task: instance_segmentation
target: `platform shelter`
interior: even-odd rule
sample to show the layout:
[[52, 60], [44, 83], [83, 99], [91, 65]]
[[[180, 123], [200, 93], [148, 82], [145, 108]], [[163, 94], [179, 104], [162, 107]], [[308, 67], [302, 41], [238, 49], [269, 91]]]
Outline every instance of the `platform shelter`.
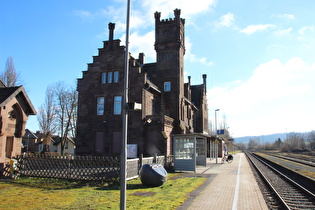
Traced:
[[174, 135], [174, 165], [175, 171], [196, 171], [196, 167], [197, 165], [206, 166], [207, 150], [207, 138], [211, 136], [203, 134], [191, 133], [193, 134], [180, 134]]

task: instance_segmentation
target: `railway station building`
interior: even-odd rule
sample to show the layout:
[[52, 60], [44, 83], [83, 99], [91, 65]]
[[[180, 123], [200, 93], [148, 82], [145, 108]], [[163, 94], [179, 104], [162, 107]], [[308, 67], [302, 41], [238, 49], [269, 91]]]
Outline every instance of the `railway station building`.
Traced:
[[[154, 13], [155, 23], [155, 41], [154, 45], [156, 53], [156, 63], [145, 63], [145, 53], [140, 53], [137, 58], [130, 55], [129, 64], [129, 93], [128, 100], [130, 104], [128, 115], [128, 157], [135, 156], [142, 154], [146, 156], [159, 155], [169, 155], [173, 153], [173, 135], [178, 134], [184, 134], [197, 133], [208, 134], [208, 109], [206, 93], [206, 74], [200, 75], [203, 80], [203, 84], [195, 85], [191, 83], [192, 78], [188, 76], [188, 83], [184, 82], [185, 29], [185, 19], [180, 18], [181, 10], [174, 9], [174, 18], [166, 19], [161, 19], [161, 12]], [[109, 39], [104, 42], [104, 46], [98, 50], [98, 55], [93, 56], [93, 62], [88, 64], [87, 70], [83, 71], [82, 78], [78, 79], [78, 113], [76, 147], [76, 155], [120, 155], [122, 132], [122, 104], [124, 89], [124, 70], [125, 46], [120, 45], [120, 39], [114, 39], [115, 23], [108, 23]]]

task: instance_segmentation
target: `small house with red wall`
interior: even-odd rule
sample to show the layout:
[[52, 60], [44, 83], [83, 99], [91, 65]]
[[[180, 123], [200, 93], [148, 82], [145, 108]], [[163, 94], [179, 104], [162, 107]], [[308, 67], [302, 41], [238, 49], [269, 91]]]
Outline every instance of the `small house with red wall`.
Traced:
[[29, 115], [36, 115], [36, 111], [22, 86], [11, 87], [7, 87], [0, 81], [0, 172], [4, 165], [9, 162], [11, 158], [21, 154], [22, 141], [22, 137], [25, 131], [25, 126]]

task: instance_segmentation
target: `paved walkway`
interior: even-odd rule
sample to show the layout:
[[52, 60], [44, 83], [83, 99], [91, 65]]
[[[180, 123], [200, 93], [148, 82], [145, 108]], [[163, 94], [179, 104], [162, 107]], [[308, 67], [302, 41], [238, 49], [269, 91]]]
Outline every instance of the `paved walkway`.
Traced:
[[207, 163], [207, 167], [198, 167], [196, 172], [199, 174], [209, 175], [208, 183], [196, 196], [193, 200], [189, 199], [180, 207], [177, 209], [185, 209], [192, 210], [196, 209], [201, 210], [211, 209], [230, 210], [243, 209], [249, 210], [253, 209], [258, 210], [267, 210], [268, 208], [251, 170], [248, 161], [243, 153], [239, 153], [235, 155], [232, 164], [227, 163], [221, 164], [221, 158], [218, 159], [218, 164], [215, 163], [215, 160], [212, 160]]

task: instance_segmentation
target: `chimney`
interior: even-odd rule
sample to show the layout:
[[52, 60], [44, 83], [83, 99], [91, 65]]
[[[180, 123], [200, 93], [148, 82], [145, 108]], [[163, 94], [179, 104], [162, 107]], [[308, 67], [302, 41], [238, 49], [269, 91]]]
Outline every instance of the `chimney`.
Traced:
[[145, 54], [143, 53], [139, 53], [139, 58], [138, 59], [139, 63], [143, 65], [145, 62]]
[[206, 81], [207, 76], [208, 75], [204, 74], [202, 76], [203, 78], [203, 82], [205, 94], [207, 92]]
[[109, 33], [109, 41], [113, 41], [114, 31], [115, 27], [115, 23], [111, 23], [111, 21], [108, 25]]
[[109, 48], [112, 49], [113, 47], [113, 39], [114, 35], [115, 23], [111, 23], [111, 21], [108, 25], [109, 33]]

